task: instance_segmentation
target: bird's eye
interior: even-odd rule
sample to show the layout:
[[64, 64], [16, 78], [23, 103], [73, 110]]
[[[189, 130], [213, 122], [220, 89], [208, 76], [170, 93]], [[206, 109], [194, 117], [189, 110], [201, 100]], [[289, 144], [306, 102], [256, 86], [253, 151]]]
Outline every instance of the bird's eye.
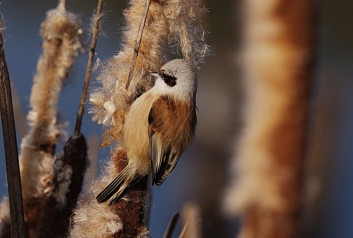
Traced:
[[176, 82], [177, 78], [173, 76], [167, 74], [163, 72], [160, 73], [160, 74], [162, 78], [168, 86], [172, 87], [176, 85]]

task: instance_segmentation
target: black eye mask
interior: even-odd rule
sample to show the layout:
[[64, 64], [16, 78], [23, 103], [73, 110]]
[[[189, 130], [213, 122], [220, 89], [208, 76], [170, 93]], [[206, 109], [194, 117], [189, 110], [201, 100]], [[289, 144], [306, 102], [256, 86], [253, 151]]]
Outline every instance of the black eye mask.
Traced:
[[173, 76], [163, 73], [160, 73], [160, 74], [162, 78], [168, 86], [172, 87], [176, 85], [176, 82], [177, 78]]

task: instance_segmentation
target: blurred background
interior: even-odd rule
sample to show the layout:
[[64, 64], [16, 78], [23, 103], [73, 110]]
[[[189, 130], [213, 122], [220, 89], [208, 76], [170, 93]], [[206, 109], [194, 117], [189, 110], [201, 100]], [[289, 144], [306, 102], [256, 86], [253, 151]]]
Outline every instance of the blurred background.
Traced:
[[[154, 188], [150, 226], [153, 237], [162, 237], [170, 218], [188, 201], [194, 201], [201, 205], [203, 233], [203, 237], [234, 237], [238, 227], [238, 219], [224, 216], [222, 212], [222, 200], [228, 179], [230, 161], [234, 150], [234, 144], [241, 129], [242, 85], [237, 63], [240, 37], [240, 26], [242, 22], [241, 1], [224, 0], [220, 1], [207, 0], [205, 4], [209, 11], [205, 20], [209, 31], [208, 42], [212, 47], [212, 55], [208, 57], [199, 72], [199, 86], [197, 98], [198, 112], [198, 123], [196, 139], [183, 155], [175, 170], [161, 187]], [[311, 117], [307, 155], [307, 171], [317, 180], [312, 180], [319, 193], [314, 203], [307, 207], [306, 221], [307, 237], [330, 238], [337, 237], [344, 238], [353, 237], [353, 157], [353, 79], [353, 32], [352, 28], [353, 16], [353, 2], [346, 0], [338, 2], [323, 0], [317, 2], [317, 29], [316, 62], [313, 85], [311, 107]], [[57, 6], [57, 0], [9, 0], [1, 2], [0, 11], [6, 27], [4, 34], [6, 56], [14, 91], [13, 97], [20, 102], [24, 115], [16, 120], [24, 120], [29, 108], [29, 96], [38, 58], [41, 52], [40, 24], [45, 17], [46, 11]], [[117, 1], [107, 0], [104, 6], [105, 15], [95, 57], [103, 60], [109, 58], [119, 50], [120, 35], [123, 22], [122, 10], [127, 7], [125, 1]], [[69, 135], [73, 132], [75, 119], [82, 87], [87, 59], [87, 52], [79, 57], [62, 92], [59, 105], [60, 117]], [[90, 41], [87, 31], [90, 26], [90, 18], [96, 5], [96, 0], [67, 0], [67, 9], [79, 15], [82, 27], [86, 33], [85, 37], [87, 46]], [[91, 121], [91, 115], [85, 114], [82, 130], [86, 137], [95, 136], [100, 137], [104, 128]], [[0, 197], [7, 195], [2, 132], [0, 138]], [[99, 151], [99, 165], [103, 164], [110, 154], [109, 147]], [[19, 144], [22, 135], [18, 134]], [[62, 150], [58, 147], [57, 154]]]

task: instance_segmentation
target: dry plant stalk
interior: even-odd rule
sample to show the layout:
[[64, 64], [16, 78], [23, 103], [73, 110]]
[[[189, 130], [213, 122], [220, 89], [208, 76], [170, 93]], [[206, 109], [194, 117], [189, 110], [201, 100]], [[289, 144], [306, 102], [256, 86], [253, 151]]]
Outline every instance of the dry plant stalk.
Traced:
[[29, 237], [34, 237], [36, 233], [36, 229], [40, 211], [44, 195], [52, 189], [50, 181], [53, 175], [54, 151], [61, 128], [57, 121], [57, 104], [63, 81], [67, 77], [68, 71], [71, 67], [74, 59], [81, 47], [78, 37], [81, 32], [76, 21], [76, 17], [72, 14], [65, 11], [64, 4], [62, 0], [57, 9], [48, 11], [46, 19], [41, 26], [41, 34], [43, 38], [43, 52], [37, 64], [37, 72], [34, 78], [30, 101], [32, 108], [28, 115], [30, 130], [28, 134], [23, 138], [21, 146], [20, 166], [23, 189], [23, 195], [25, 214], [25, 219], [29, 233]]
[[229, 189], [226, 199], [226, 211], [231, 214], [240, 214], [244, 219], [239, 238], [290, 238], [297, 237], [299, 216], [301, 211], [303, 161], [305, 140], [308, 117], [309, 88], [311, 80], [311, 67], [313, 44], [313, 2], [304, 0], [292, 1], [275, 0], [263, 1], [247, 0], [244, 4], [245, 10], [244, 38], [242, 55], [244, 80], [247, 93], [244, 120], [245, 126], [239, 142], [236, 147], [237, 154], [234, 163], [234, 180]]
[[128, 159], [124, 150], [115, 145], [121, 138], [125, 117], [133, 101], [152, 86], [148, 76], [150, 72], [157, 71], [168, 60], [167, 51], [168, 44], [180, 46], [181, 54], [189, 61], [196, 65], [202, 61], [208, 50], [208, 46], [204, 41], [204, 31], [200, 23], [201, 17], [205, 10], [201, 5], [200, 1], [164, 0], [152, 0], [150, 4], [142, 34], [141, 42], [135, 64], [130, 86], [126, 90], [131, 63], [136, 45], [136, 39], [141, 21], [143, 11], [146, 5], [146, 0], [132, 0], [129, 7], [125, 12], [126, 26], [123, 32], [122, 49], [119, 53], [104, 64], [97, 79], [101, 83], [100, 87], [95, 89], [90, 96], [90, 102], [94, 105], [90, 111], [93, 115], [93, 120], [107, 127], [103, 140], [102, 146], [113, 144], [112, 161], [108, 162], [103, 177], [94, 182], [88, 189], [88, 191], [76, 210], [70, 237], [134, 237], [148, 234], [147, 225], [149, 205], [147, 203], [149, 194], [146, 195], [147, 179], [141, 181], [122, 199], [112, 206], [97, 203], [95, 197], [108, 183], [112, 181], [123, 168], [127, 165]]
[[[7, 178], [8, 184], [8, 191], [10, 203], [1, 204], [0, 217], [5, 223], [1, 231], [4, 236], [9, 234], [9, 230], [11, 230], [11, 237], [16, 238], [26, 238], [26, 232], [24, 218], [23, 204], [21, 183], [19, 165], [17, 144], [15, 124], [12, 99], [11, 86], [10, 79], [5, 56], [4, 47], [4, 43], [2, 35], [3, 26], [0, 26], [0, 104], [1, 120], [4, 142], [4, 146]], [[4, 206], [9, 206], [9, 210], [5, 210]], [[8, 212], [10, 212], [10, 220], [8, 217]]]
[[130, 85], [132, 79], [132, 75], [133, 75], [136, 62], [136, 61], [140, 48], [142, 37], [143, 32], [146, 21], [147, 16], [150, 4], [151, 4], [151, 0], [146, 0], [144, 8], [142, 14], [141, 18], [140, 23], [137, 34], [135, 45], [132, 58], [129, 72], [128, 77], [125, 88], [128, 89]]
[[171, 238], [173, 235], [173, 233], [177, 224], [179, 217], [180, 216], [179, 213], [175, 213], [177, 214], [174, 214], [168, 225], [168, 226], [163, 236], [163, 238]]
[[93, 61], [97, 44], [100, 26], [100, 22], [102, 15], [103, 4], [104, 0], [98, 0], [97, 6], [97, 10], [93, 21], [92, 40], [91, 42], [88, 61], [86, 69], [85, 78], [84, 84], [81, 97], [79, 109], [77, 115], [75, 129], [74, 133], [79, 134], [81, 129], [82, 119], [84, 111], [84, 107], [86, 103], [88, 91], [88, 89], [91, 77], [93, 65]]
[[201, 226], [201, 213], [199, 205], [193, 202], [188, 202], [183, 206], [182, 215], [183, 228], [179, 238], [200, 238], [202, 237]]
[[40, 215], [36, 231], [36, 237], [41, 238], [51, 237], [52, 238], [61, 238], [67, 235], [73, 210], [77, 203], [78, 197], [81, 191], [84, 178], [84, 174], [86, 169], [87, 151], [87, 147], [85, 139], [82, 134], [73, 134], [65, 144], [63, 154], [59, 156], [56, 156], [53, 168], [53, 176], [51, 182], [51, 189], [43, 198]]

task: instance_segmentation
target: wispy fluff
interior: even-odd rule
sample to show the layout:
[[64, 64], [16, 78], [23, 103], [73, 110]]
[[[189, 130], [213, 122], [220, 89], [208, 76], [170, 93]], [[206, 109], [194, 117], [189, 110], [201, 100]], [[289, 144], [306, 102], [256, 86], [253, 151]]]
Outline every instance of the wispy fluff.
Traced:
[[34, 82], [31, 93], [30, 101], [31, 109], [28, 115], [28, 120], [31, 128], [29, 133], [23, 140], [21, 146], [21, 174], [22, 178], [24, 199], [42, 194], [45, 188], [45, 177], [52, 172], [53, 154], [53, 150], [60, 132], [61, 127], [57, 122], [57, 105], [63, 81], [66, 77], [75, 57], [81, 47], [78, 37], [81, 32], [73, 14], [67, 12], [63, 9], [55, 9], [48, 12], [45, 20], [41, 26], [41, 35], [43, 39], [43, 52], [39, 59], [37, 66], [37, 72], [34, 78]]
[[109, 207], [104, 204], [98, 204], [95, 198], [97, 194], [103, 190], [115, 177], [116, 171], [113, 161], [109, 161], [106, 166], [105, 173], [101, 178], [96, 180], [90, 184], [83, 197], [78, 203], [77, 208], [74, 213], [72, 221], [73, 227], [71, 228], [69, 237], [72, 238], [92, 238], [90, 237], [105, 238], [112, 237], [112, 235], [122, 230], [122, 224], [120, 219], [116, 212]]
[[[28, 119], [30, 127], [30, 131], [23, 139], [21, 145], [20, 166], [22, 182], [25, 214], [28, 223], [36, 222], [38, 209], [38, 203], [34, 201], [41, 197], [50, 187], [49, 181], [51, 180], [53, 170], [54, 154], [57, 139], [61, 132], [61, 127], [57, 121], [57, 105], [63, 82], [66, 77], [75, 57], [80, 49], [81, 45], [78, 38], [81, 32], [74, 15], [65, 11], [63, 4], [59, 4], [58, 8], [53, 10], [48, 11], [45, 21], [42, 23], [40, 32], [43, 39], [43, 51], [37, 64], [37, 71], [35, 76], [30, 99], [31, 110], [28, 115]], [[35, 219], [29, 222], [28, 219]]]
[[200, 1], [163, 0], [159, 1], [152, 1], [149, 10], [143, 33], [139, 52], [136, 63], [131, 85], [128, 90], [125, 89], [130, 67], [138, 30], [140, 23], [145, 1], [141, 0], [135, 0], [130, 2], [130, 8], [125, 11], [126, 26], [123, 31], [122, 50], [115, 56], [106, 62], [102, 68], [101, 73], [97, 79], [101, 84], [100, 88], [96, 88], [90, 96], [90, 101], [93, 106], [90, 111], [93, 115], [93, 120], [106, 126], [107, 130], [103, 138], [103, 145], [107, 145], [121, 137], [121, 131], [127, 110], [135, 98], [151, 87], [149, 79], [149, 73], [158, 70], [168, 59], [168, 47], [175, 47], [175, 51], [179, 50], [186, 60], [190, 61], [196, 65], [202, 61], [208, 52], [208, 46], [205, 42], [205, 32], [200, 23], [203, 14], [206, 10], [201, 5]]
[[[172, 51], [182, 54], [186, 59], [196, 65], [202, 61], [208, 51], [208, 47], [204, 40], [204, 32], [200, 22], [205, 9], [199, 1], [165, 0], [152, 0], [150, 4], [132, 77], [130, 87], [126, 89], [132, 58], [143, 11], [145, 6], [146, 0], [131, 0], [129, 4], [129, 8], [124, 12], [126, 24], [123, 30], [123, 36], [121, 50], [114, 56], [103, 64], [97, 79], [100, 84], [90, 95], [90, 102], [92, 106], [89, 112], [93, 115], [93, 120], [106, 127], [102, 145], [109, 145], [121, 139], [122, 131], [126, 114], [133, 101], [152, 86], [149, 76], [150, 72], [158, 71], [163, 64], [170, 59]], [[148, 217], [149, 204], [146, 195], [147, 181], [142, 181], [119, 202], [110, 207], [105, 204], [97, 204], [95, 197], [127, 164], [126, 153], [121, 149], [113, 148], [112, 157], [102, 177], [87, 188], [88, 194], [79, 204], [74, 217], [70, 237], [80, 238], [87, 237], [109, 237], [122, 235], [135, 237], [148, 234], [146, 213]]]
[[10, 224], [10, 214], [9, 205], [9, 201], [7, 197], [4, 197], [1, 202], [0, 205], [0, 222], [2, 225], [6, 224]]
[[168, 21], [169, 29], [169, 45], [172, 46], [176, 45], [180, 50], [184, 59], [191, 62], [196, 66], [203, 62], [204, 58], [208, 55], [210, 50], [205, 38], [207, 32], [204, 27], [203, 22], [203, 18], [207, 10], [200, 0], [171, 0], [169, 1], [164, 1], [167, 3], [164, 10], [164, 13]]

